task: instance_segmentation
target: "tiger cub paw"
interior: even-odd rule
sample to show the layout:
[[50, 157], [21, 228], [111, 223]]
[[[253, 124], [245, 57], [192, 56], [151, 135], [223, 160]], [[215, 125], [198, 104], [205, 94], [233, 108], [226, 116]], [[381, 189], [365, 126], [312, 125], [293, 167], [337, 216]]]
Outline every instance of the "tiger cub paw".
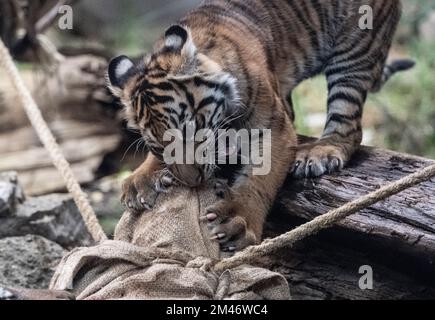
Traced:
[[292, 171], [293, 176], [297, 178], [312, 178], [321, 176], [325, 174], [329, 174], [342, 170], [347, 159], [341, 148], [333, 145], [317, 142], [317, 143], [299, 145], [297, 149], [295, 162]]
[[167, 190], [176, 183], [169, 174], [155, 174], [150, 176], [149, 174], [137, 172], [128, 177], [123, 183], [122, 188], [122, 195], [121, 200], [124, 206], [130, 211], [135, 214], [139, 214], [152, 209], [155, 205], [157, 199], [160, 194], [167, 191]]
[[257, 239], [254, 233], [249, 228], [249, 222], [243, 217], [236, 214], [240, 209], [233, 199], [232, 193], [229, 187], [224, 182], [218, 181], [215, 186], [216, 195], [220, 198], [216, 203], [206, 208], [206, 215], [201, 219], [207, 222], [211, 235], [211, 239], [219, 242], [221, 251], [229, 255], [233, 255], [236, 252], [256, 243], [257, 243]]

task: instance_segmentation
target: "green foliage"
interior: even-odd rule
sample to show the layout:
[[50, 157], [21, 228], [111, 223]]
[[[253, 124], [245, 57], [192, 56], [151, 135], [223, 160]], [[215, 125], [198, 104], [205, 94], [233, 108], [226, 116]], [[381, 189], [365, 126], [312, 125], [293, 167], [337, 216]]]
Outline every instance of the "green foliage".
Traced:
[[378, 129], [384, 138], [386, 145], [394, 149], [412, 153], [431, 157], [435, 157], [435, 50], [435, 44], [430, 44], [417, 41], [413, 41], [410, 45], [409, 51], [412, 57], [416, 57], [417, 64], [414, 70], [399, 75], [392, 79], [377, 97], [370, 99], [370, 102], [382, 110], [384, 117], [383, 124], [378, 126]]

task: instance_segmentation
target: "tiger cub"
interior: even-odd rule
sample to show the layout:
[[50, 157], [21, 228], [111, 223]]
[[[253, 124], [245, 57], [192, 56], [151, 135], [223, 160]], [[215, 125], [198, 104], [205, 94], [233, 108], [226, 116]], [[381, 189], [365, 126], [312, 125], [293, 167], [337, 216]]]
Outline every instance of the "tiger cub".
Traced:
[[[229, 192], [222, 191], [225, 187], [217, 187], [223, 199], [206, 209], [205, 216], [210, 226], [212, 237], [220, 242], [222, 251], [234, 252], [261, 240], [264, 220], [290, 169], [295, 178], [315, 177], [341, 170], [362, 141], [361, 119], [367, 94], [379, 90], [392, 74], [412, 66], [411, 62], [399, 61], [387, 66], [386, 61], [401, 12], [400, 0], [206, 0], [200, 6], [167, 30], [151, 52], [136, 62], [123, 55], [111, 61], [109, 68], [110, 88], [124, 106], [129, 125], [140, 131], [151, 152], [143, 164], [125, 182], [123, 200], [130, 210], [141, 212], [153, 206], [157, 193], [175, 179], [193, 187], [211, 180], [225, 170], [213, 165], [165, 165], [162, 155], [167, 143], [163, 138], [165, 131], [173, 128], [184, 130], [188, 122], [195, 124], [195, 130], [220, 128], [271, 129], [272, 170], [266, 176], [254, 175], [251, 164], [238, 167], [232, 172]], [[298, 145], [293, 123], [294, 112], [288, 95], [301, 81], [324, 72], [328, 83], [327, 119], [322, 137], [313, 143]], [[373, 12], [373, 29], [360, 28], [360, 7], [367, 4]]]

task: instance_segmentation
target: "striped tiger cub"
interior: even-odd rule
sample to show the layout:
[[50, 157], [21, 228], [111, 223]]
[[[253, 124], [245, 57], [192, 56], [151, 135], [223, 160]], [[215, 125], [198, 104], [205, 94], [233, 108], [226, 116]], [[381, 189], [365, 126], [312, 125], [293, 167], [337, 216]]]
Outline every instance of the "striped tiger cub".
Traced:
[[[145, 161], [123, 185], [123, 200], [130, 209], [139, 213], [152, 207], [159, 192], [177, 181], [193, 187], [222, 176], [230, 177], [229, 186], [221, 182], [215, 184], [221, 199], [203, 213], [214, 238], [220, 242], [222, 251], [231, 253], [261, 240], [264, 220], [289, 170], [296, 178], [315, 177], [342, 169], [362, 141], [361, 117], [368, 92], [376, 92], [396, 72], [412, 67], [411, 61], [397, 61], [390, 65], [385, 64], [401, 12], [401, 5], [399, 0], [206, 0], [200, 6], [167, 30], [150, 53], [135, 61], [123, 55], [110, 62], [108, 75], [111, 89], [125, 107], [126, 117], [130, 126], [140, 131], [151, 152]], [[268, 175], [255, 176], [250, 165], [227, 168], [210, 165], [164, 165], [162, 154], [167, 142], [162, 138], [167, 129], [184, 130], [188, 122], [195, 124], [195, 130], [206, 128], [214, 130], [221, 128], [271, 129], [272, 168]], [[294, 112], [288, 95], [299, 83], [320, 73], [326, 74], [328, 84], [327, 119], [322, 137], [313, 143], [298, 145], [293, 123]], [[369, 5], [373, 13], [373, 28], [360, 28], [360, 7]]]

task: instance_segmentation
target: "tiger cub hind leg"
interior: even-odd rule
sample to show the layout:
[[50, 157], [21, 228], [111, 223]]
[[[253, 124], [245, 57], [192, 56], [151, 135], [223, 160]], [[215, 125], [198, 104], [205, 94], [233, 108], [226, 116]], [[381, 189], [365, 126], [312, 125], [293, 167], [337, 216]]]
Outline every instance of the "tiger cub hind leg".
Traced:
[[317, 141], [313, 143], [298, 145], [297, 150], [296, 159], [293, 170], [293, 175], [298, 178], [311, 177], [317, 177], [327, 173], [331, 173], [341, 170], [351, 157], [362, 141], [362, 128], [361, 124], [363, 109], [369, 88], [372, 84], [372, 80], [373, 76], [366, 76], [371, 72], [369, 68], [363, 71], [364, 76], [360, 80], [357, 75], [353, 72], [352, 68], [348, 70], [332, 65], [326, 69], [329, 90], [328, 97], [328, 109], [327, 118], [324, 131], [322, 137]]
[[295, 164], [292, 172], [296, 178], [316, 177], [337, 171], [343, 168], [360, 145], [362, 140], [362, 121], [363, 109], [368, 93], [378, 91], [394, 73], [406, 70], [413, 66], [413, 62], [408, 60], [397, 61], [389, 65], [385, 65], [400, 16], [400, 6], [398, 2], [388, 1], [376, 11], [376, 26], [371, 30], [363, 30], [358, 28], [357, 17], [349, 18], [336, 40], [336, 46], [324, 69], [327, 78], [328, 88], [327, 119], [322, 137], [316, 142], [298, 146]]
[[339, 171], [343, 168], [360, 145], [362, 138], [362, 130], [361, 121], [364, 105], [368, 92], [378, 92], [395, 73], [406, 71], [414, 67], [415, 62], [409, 59], [391, 61], [391, 64], [385, 64], [381, 61], [378, 68], [384, 71], [379, 80], [372, 85], [370, 81], [365, 80], [364, 76], [360, 77], [356, 75], [351, 76], [352, 72], [340, 71], [343, 73], [338, 75], [333, 72], [335, 68], [330, 68], [330, 73], [328, 79], [329, 92], [328, 103], [328, 113], [326, 125], [322, 138], [313, 143], [302, 144], [297, 147], [296, 161], [293, 167], [292, 173], [296, 178], [313, 177], [318, 177], [324, 174], [329, 174]]

